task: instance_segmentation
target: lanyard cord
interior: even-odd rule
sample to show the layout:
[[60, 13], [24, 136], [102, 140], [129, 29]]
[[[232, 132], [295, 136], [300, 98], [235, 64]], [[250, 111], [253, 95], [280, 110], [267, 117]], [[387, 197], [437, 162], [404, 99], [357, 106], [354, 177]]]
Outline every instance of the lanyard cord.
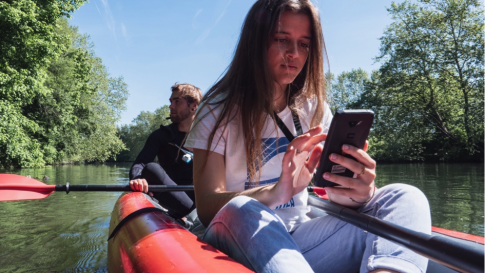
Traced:
[[174, 146], [181, 150], [183, 152], [185, 153], [183, 154], [188, 154], [192, 156], [193, 156], [193, 153], [185, 149], [180, 147], [177, 145], [173, 143], [167, 143]]
[[[276, 112], [274, 112], [274, 114], [275, 120], [278, 126], [285, 135], [286, 137], [290, 142], [295, 138], [283, 121], [280, 119]], [[292, 109], [291, 112], [296, 131], [297, 131], [297, 136], [303, 134], [301, 125], [299, 117]]]

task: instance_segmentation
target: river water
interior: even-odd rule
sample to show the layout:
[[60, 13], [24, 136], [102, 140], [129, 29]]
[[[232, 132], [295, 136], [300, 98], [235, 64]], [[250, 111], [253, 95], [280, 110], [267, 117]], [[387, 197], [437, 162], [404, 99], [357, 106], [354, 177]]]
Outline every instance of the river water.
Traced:
[[[67, 194], [59, 192], [41, 200], [0, 202], [0, 272], [107, 272], [107, 243], [110, 214], [117, 199], [121, 193], [99, 192], [72, 192]], [[407, 183], [420, 188], [427, 196], [431, 206], [433, 225], [476, 235], [484, 236], [484, 164], [458, 164], [438, 163], [436, 164], [382, 164], [378, 166], [376, 182], [379, 187], [391, 183]], [[113, 164], [111, 165], [76, 165], [48, 167], [40, 169], [16, 169], [0, 170], [0, 173], [11, 173], [42, 178], [45, 174], [50, 178], [47, 184], [64, 184], [68, 181], [72, 184], [126, 184], [130, 164]]]

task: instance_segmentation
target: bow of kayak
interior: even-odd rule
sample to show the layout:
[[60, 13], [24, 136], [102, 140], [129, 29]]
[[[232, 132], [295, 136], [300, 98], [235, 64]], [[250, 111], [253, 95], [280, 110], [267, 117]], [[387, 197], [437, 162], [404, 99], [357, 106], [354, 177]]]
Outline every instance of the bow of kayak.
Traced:
[[164, 213], [162, 208], [157, 204], [150, 201], [143, 193], [133, 192], [122, 195], [118, 200], [112, 212], [109, 232], [111, 236], [108, 240], [108, 272], [251, 272], [250, 270], [230, 258], [226, 255], [199, 239]]

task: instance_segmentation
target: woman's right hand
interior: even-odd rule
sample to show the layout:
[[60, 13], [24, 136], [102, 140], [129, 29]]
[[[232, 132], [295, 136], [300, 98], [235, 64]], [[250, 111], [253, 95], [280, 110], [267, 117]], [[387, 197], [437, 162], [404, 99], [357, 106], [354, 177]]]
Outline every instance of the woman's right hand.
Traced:
[[283, 158], [282, 165], [282, 171], [278, 183], [274, 186], [272, 190], [278, 200], [279, 204], [287, 203], [293, 196], [306, 188], [311, 180], [319, 162], [323, 147], [320, 143], [326, 139], [327, 134], [322, 133], [323, 129], [320, 125], [311, 129], [304, 134], [297, 137], [289, 144], [286, 152]]

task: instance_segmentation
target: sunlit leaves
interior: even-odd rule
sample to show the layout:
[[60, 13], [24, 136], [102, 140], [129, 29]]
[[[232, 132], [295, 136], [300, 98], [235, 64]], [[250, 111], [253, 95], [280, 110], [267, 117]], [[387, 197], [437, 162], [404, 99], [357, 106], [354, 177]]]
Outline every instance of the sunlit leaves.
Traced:
[[26, 0], [22, 1], [0, 1], [0, 70], [0, 166], [38, 166], [61, 162], [86, 161], [104, 161], [118, 153], [125, 147], [118, 137], [116, 123], [120, 116], [120, 111], [124, 110], [128, 91], [122, 77], [111, 78], [101, 60], [95, 56], [93, 46], [86, 35], [79, 35], [76, 28], [70, 27], [65, 18], [82, 4], [84, 0]]
[[[394, 21], [385, 31], [381, 41], [381, 54], [376, 58], [381, 64], [379, 71], [374, 71], [370, 79], [352, 79], [349, 75], [356, 72], [342, 73], [333, 89], [344, 90], [341, 101], [351, 100], [344, 104], [351, 108], [366, 108], [374, 110], [376, 116], [370, 138], [370, 154], [379, 160], [393, 161], [438, 160], [483, 160], [484, 104], [484, 89], [483, 85], [484, 65], [483, 57], [484, 37], [484, 21], [483, 6], [476, 0], [428, 0], [398, 3], [393, 3], [388, 10]], [[350, 98], [359, 92], [361, 96], [357, 99]]]
[[127, 149], [117, 156], [116, 161], [133, 161], [144, 146], [145, 142], [150, 134], [162, 125], [167, 125], [172, 122], [166, 118], [170, 116], [169, 105], [165, 105], [152, 112], [142, 111], [132, 122], [132, 124], [124, 125], [119, 128], [119, 133], [120, 137], [126, 145]]

